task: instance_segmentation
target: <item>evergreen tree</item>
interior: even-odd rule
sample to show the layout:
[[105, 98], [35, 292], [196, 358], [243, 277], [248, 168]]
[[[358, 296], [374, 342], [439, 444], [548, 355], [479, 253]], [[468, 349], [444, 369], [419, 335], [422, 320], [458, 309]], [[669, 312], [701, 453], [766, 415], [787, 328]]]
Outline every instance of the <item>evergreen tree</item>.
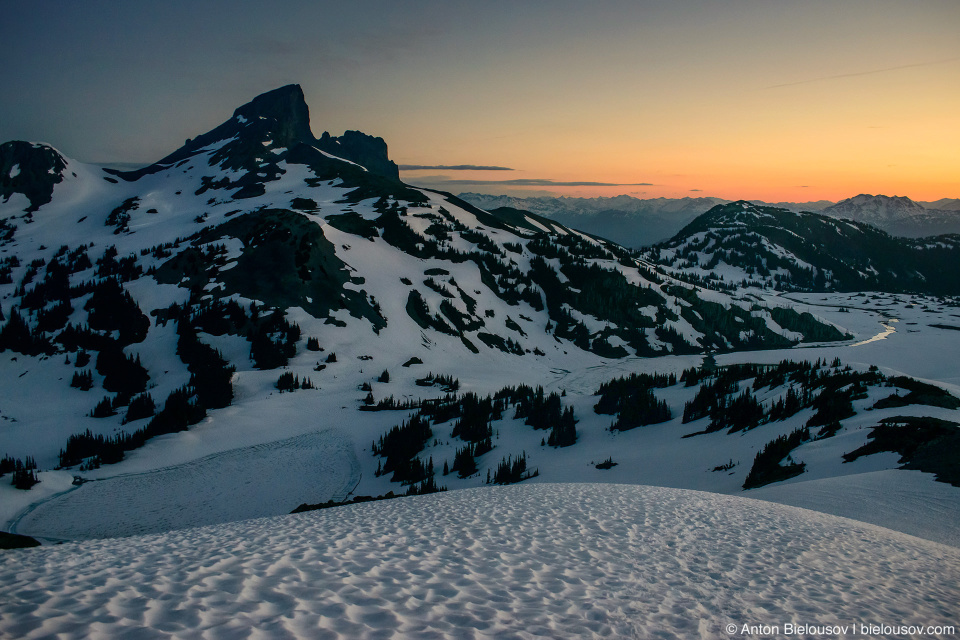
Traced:
[[80, 389], [86, 391], [92, 389], [93, 383], [92, 372], [88, 370], [84, 370], [74, 373], [71, 382], [71, 387]]
[[547, 442], [548, 446], [561, 447], [565, 447], [575, 444], [577, 436], [575, 426], [576, 422], [572, 407], [568, 407], [563, 413], [560, 419], [551, 430]]
[[104, 397], [90, 413], [90, 417], [101, 418], [112, 416], [116, 413], [113, 408], [113, 403], [109, 397]]

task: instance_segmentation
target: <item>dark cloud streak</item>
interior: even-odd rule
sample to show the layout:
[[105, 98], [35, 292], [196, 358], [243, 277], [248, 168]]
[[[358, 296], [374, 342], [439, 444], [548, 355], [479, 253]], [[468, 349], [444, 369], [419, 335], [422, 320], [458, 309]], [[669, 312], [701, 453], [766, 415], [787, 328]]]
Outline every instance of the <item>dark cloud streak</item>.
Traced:
[[488, 171], [512, 171], [515, 169], [499, 166], [473, 165], [399, 165], [399, 169], [402, 171], [427, 170], [438, 170], [465, 171], [469, 170]]
[[430, 182], [439, 182], [444, 184], [464, 186], [483, 186], [490, 185], [513, 186], [576, 187], [599, 186], [654, 186], [653, 183], [614, 183], [583, 181], [555, 181], [548, 179], [532, 179], [494, 180], [485, 180], [451, 179], [431, 177]]

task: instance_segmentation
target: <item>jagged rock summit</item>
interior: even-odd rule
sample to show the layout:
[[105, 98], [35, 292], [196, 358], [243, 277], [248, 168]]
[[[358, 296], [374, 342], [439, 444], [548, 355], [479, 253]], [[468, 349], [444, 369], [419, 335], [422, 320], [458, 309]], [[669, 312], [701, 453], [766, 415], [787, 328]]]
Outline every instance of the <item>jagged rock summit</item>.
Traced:
[[299, 84], [291, 84], [259, 95], [250, 102], [236, 109], [233, 115], [234, 119], [247, 121], [266, 120], [278, 144], [289, 147], [299, 142], [313, 142], [314, 138], [311, 131], [309, 112], [302, 89]]
[[209, 165], [237, 171], [246, 170], [249, 177], [243, 181], [233, 181], [243, 187], [241, 198], [262, 194], [257, 178], [275, 179], [281, 172], [276, 165], [282, 160], [302, 162], [306, 159], [323, 162], [316, 152], [325, 153], [354, 162], [372, 173], [399, 182], [399, 172], [396, 164], [389, 159], [385, 140], [356, 131], [347, 131], [342, 137], [332, 137], [325, 131], [319, 140], [311, 132], [309, 111], [302, 89], [299, 84], [292, 84], [262, 94], [235, 110], [231, 118], [211, 131], [186, 142], [181, 148], [152, 165], [133, 172], [108, 171], [130, 182], [177, 165], [220, 144], [218, 152], [210, 156]]

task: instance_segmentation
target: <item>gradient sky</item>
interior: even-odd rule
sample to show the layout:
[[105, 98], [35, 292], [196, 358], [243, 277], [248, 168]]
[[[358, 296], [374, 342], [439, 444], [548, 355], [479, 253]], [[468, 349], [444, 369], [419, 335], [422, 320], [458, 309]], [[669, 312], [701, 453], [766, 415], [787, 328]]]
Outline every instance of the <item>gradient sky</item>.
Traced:
[[[960, 196], [960, 2], [919, 0], [616, 2], [326, 2], [71, 2], [38, 0], [5, 4], [0, 29], [0, 139], [47, 141], [70, 157], [93, 162], [150, 162], [167, 154], [187, 139], [214, 127], [257, 94], [295, 81], [305, 90], [315, 134], [356, 129], [385, 138], [397, 164], [442, 168], [403, 171], [408, 182], [458, 191], [523, 194], [697, 196], [793, 201], [835, 200], [866, 191], [929, 200]], [[513, 170], [464, 170], [463, 165], [508, 168]]]

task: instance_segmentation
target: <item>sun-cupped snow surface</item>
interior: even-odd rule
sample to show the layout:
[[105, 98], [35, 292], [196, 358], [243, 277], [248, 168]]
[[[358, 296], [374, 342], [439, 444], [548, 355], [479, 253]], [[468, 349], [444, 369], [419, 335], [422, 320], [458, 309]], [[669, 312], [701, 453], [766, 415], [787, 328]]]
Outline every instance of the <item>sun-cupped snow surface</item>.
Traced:
[[92, 541], [6, 553], [0, 557], [0, 577], [6, 592], [0, 604], [0, 636], [24, 638], [174, 637], [179, 638], [587, 638], [591, 637], [726, 638], [739, 636], [745, 625], [939, 625], [954, 624], [960, 589], [960, 550], [833, 516], [741, 498], [674, 489], [617, 485], [540, 485], [466, 490], [132, 538]]

